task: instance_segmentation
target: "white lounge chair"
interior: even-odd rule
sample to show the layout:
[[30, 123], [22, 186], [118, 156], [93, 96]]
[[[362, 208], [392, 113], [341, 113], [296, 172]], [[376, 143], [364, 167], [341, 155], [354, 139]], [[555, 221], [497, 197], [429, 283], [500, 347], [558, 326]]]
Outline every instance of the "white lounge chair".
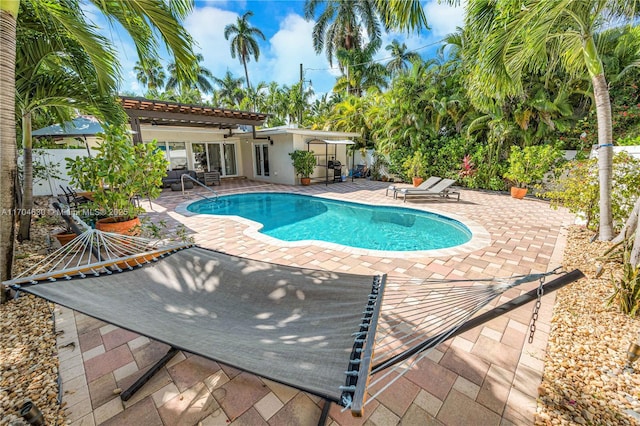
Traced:
[[[426, 189], [430, 188], [443, 179], [436, 176], [431, 176], [420, 184], [420, 185], [414, 188], [408, 188], [411, 189]], [[394, 198], [396, 198], [398, 190], [403, 189], [395, 185], [390, 185], [387, 189], [385, 195], [388, 196], [389, 191], [392, 191]]]
[[449, 188], [455, 183], [455, 179], [443, 179], [430, 188], [426, 189], [412, 188], [403, 188], [396, 191], [396, 194], [402, 194], [404, 202], [406, 202], [407, 197], [412, 195], [421, 196], [436, 196], [446, 198], [448, 198], [452, 195], [457, 195], [457, 201], [459, 201], [460, 196], [459, 192], [451, 191]]

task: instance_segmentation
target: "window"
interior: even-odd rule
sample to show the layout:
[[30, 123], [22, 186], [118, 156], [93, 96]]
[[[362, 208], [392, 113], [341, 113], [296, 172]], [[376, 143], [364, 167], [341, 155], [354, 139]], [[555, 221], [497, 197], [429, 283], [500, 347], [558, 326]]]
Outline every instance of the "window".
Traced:
[[226, 176], [233, 175], [237, 175], [236, 158], [235, 144], [223, 144], [224, 154], [224, 168]]
[[204, 172], [209, 171], [208, 166], [207, 154], [206, 149], [206, 144], [202, 143], [193, 143], [192, 146], [194, 171], [199, 172]]
[[265, 177], [269, 176], [269, 161], [268, 144], [254, 144], [255, 170], [255, 175]]
[[171, 170], [187, 170], [187, 157], [185, 143], [183, 142], [170, 142], [166, 145], [168, 146], [168, 150], [170, 166]]

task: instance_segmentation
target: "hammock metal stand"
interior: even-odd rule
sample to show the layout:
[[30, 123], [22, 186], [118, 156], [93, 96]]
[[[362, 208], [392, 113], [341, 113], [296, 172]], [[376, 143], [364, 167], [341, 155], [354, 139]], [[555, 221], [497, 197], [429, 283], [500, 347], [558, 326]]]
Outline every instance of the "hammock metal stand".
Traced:
[[[442, 342], [560, 288], [583, 277], [579, 269], [566, 273], [545, 284], [544, 278], [558, 271], [514, 277], [467, 280], [388, 280], [386, 275], [367, 276], [298, 268], [240, 258], [182, 243], [162, 246], [143, 238], [122, 236], [90, 230], [14, 279], [3, 283], [19, 291], [27, 292], [169, 345], [170, 350], [119, 397], [125, 402], [141, 388], [181, 349], [318, 396], [326, 401], [318, 424], [325, 424], [333, 401], [356, 416], [363, 416], [363, 407]], [[482, 309], [508, 289], [537, 279], [541, 282], [537, 288], [483, 313]], [[386, 380], [392, 373], [396, 376], [370, 397], [367, 390]], [[218, 343], [230, 341], [228, 328], [234, 324], [233, 346]], [[135, 323], [126, 320], [134, 309], [140, 313]]]
[[[419, 353], [433, 348], [440, 344], [444, 336], [438, 335], [430, 338], [386, 361], [372, 366], [370, 365], [372, 348], [375, 338], [371, 336], [362, 340], [371, 343], [362, 351], [356, 351], [358, 354], [363, 351], [362, 364], [358, 373], [356, 389], [353, 397], [352, 414], [356, 417], [361, 417], [366, 396], [367, 375], [377, 373]], [[538, 289], [534, 289], [517, 297], [467, 321], [447, 336], [445, 340], [448, 340], [526, 304], [536, 299], [538, 295]], [[171, 346], [168, 352], [127, 389], [121, 393], [120, 397], [123, 401], [127, 401], [139, 390], [162, 368], [175, 356], [179, 349]], [[561, 276], [547, 283], [542, 286], [544, 294], [548, 294], [584, 277], [583, 273], [576, 269]], [[324, 426], [328, 418], [331, 405], [333, 401], [326, 399], [317, 425]], [[371, 324], [376, 324], [379, 310], [370, 314]], [[367, 333], [371, 331], [375, 332], [375, 327], [367, 328]], [[384, 289], [384, 282], [380, 289], [381, 294]]]
[[167, 353], [158, 361], [151, 367], [139, 378], [128, 388], [121, 393], [120, 397], [122, 401], [127, 401], [139, 390], [161, 369], [179, 352], [179, 349], [171, 346]]
[[[374, 374], [384, 370], [421, 352], [434, 348], [442, 342], [443, 338], [447, 340], [459, 335], [515, 309], [537, 299], [539, 293], [539, 289], [534, 289], [517, 297], [467, 321], [447, 336], [439, 335], [434, 336], [405, 351], [391, 359], [373, 366], [369, 374]], [[543, 285], [542, 287], [544, 294], [555, 291], [586, 276], [580, 270], [575, 269]], [[326, 399], [318, 424], [320, 426], [325, 426], [332, 401]], [[352, 414], [358, 417], [362, 415], [362, 411], [357, 414], [352, 410]]]

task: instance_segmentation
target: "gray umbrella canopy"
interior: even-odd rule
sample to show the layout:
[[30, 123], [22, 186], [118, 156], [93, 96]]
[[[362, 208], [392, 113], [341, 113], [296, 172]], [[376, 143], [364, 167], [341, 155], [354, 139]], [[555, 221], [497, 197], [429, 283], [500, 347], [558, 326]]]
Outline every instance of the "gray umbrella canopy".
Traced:
[[104, 132], [104, 130], [100, 123], [95, 117], [86, 116], [82, 116], [73, 119], [62, 124], [57, 124], [49, 126], [36, 130], [32, 133], [34, 137], [53, 136], [73, 137], [76, 136], [92, 136]]

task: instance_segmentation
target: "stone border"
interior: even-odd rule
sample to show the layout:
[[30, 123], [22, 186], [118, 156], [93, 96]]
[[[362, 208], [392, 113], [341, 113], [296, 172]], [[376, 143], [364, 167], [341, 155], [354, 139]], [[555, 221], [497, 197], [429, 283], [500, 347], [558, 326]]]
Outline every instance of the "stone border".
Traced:
[[[328, 242], [313, 240], [304, 240], [292, 242], [283, 241], [263, 234], [259, 231], [263, 225], [239, 216], [223, 216], [207, 214], [200, 214], [191, 212], [187, 209], [189, 205], [201, 200], [190, 200], [181, 203], [175, 208], [175, 212], [183, 216], [203, 220], [210, 217], [227, 218], [241, 223], [247, 227], [243, 233], [250, 238], [271, 245], [279, 247], [300, 247], [312, 245], [322, 248], [357, 255], [373, 256], [383, 258], [445, 257], [467, 254], [491, 245], [490, 234], [484, 227], [472, 220], [447, 212], [443, 212], [433, 209], [399, 206], [386, 202], [381, 205], [410, 210], [415, 210], [435, 214], [456, 220], [464, 225], [470, 230], [472, 237], [470, 241], [458, 246], [440, 249], [408, 251], [388, 251], [356, 248]], [[310, 194], [303, 195], [339, 201], [344, 201], [337, 197], [321, 196]], [[372, 206], [377, 205], [355, 200], [354, 203]], [[284, 193], [281, 191], [265, 191], [276, 193]]]

